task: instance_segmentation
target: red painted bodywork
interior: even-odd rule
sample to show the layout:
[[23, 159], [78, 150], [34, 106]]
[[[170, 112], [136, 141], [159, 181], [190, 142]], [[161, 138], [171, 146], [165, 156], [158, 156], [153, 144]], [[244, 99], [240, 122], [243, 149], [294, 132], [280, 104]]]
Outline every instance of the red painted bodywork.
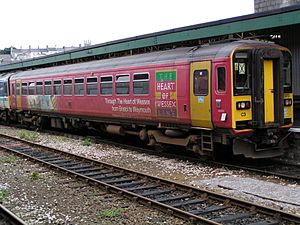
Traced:
[[[230, 60], [228, 59], [218, 59], [213, 61], [212, 68], [212, 97], [211, 95], [212, 103], [212, 115], [214, 127], [225, 128], [231, 128], [232, 126], [232, 105], [231, 98], [232, 94], [231, 79], [232, 79], [231, 72]], [[226, 73], [226, 85], [225, 92], [219, 92], [217, 89], [217, 71], [218, 67], [225, 67]], [[222, 116], [222, 113], [226, 113], [226, 120], [224, 121], [221, 120]], [[221, 102], [220, 103], [220, 108], [217, 108], [217, 101]]]
[[[93, 117], [109, 118], [113, 117], [116, 118], [142, 120], [177, 123], [182, 124], [191, 124], [190, 117], [189, 108], [186, 109], [182, 106], [185, 104], [189, 105], [189, 64], [183, 62], [178, 63], [146, 66], [140, 67], [123, 68], [112, 70], [90, 71], [85, 73], [61, 75], [46, 77], [30, 78], [30, 77], [22, 79], [22, 82], [49, 80], [54, 80], [72, 78], [85, 78], [93, 76], [113, 75], [113, 77], [118, 74], [130, 74], [130, 80], [132, 81], [134, 73], [145, 72], [149, 72], [150, 76], [150, 81], [149, 94], [145, 95], [135, 95], [131, 92], [127, 95], [115, 95], [115, 87], [113, 84], [113, 94], [110, 96], [105, 95], [89, 96], [86, 95], [82, 96], [53, 96], [55, 103], [53, 109], [49, 108], [45, 110], [70, 115], [77, 115]], [[169, 118], [157, 118], [155, 104], [155, 71], [167, 71], [170, 70], [177, 70], [177, 118], [167, 119]], [[21, 96], [22, 106], [22, 110], [28, 110], [31, 108], [28, 104], [30, 96]], [[130, 81], [130, 90], [133, 90], [133, 83]], [[12, 108], [16, 108], [16, 104], [12, 100]], [[118, 111], [112, 111], [113, 107], [117, 107]]]
[[[66, 115], [75, 115], [86, 116], [96, 120], [107, 119], [113, 118], [118, 119], [152, 122], [159, 122], [176, 124], [180, 124], [186, 126], [191, 126], [190, 103], [190, 62], [177, 62], [167, 64], [153, 65], [97, 71], [89, 71], [82, 73], [60, 75], [48, 77], [25, 77], [20, 81], [25, 82], [52, 80], [61, 80], [69, 78], [85, 78], [94, 76], [98, 77], [108, 75], [113, 75], [113, 80], [117, 74], [130, 74], [130, 80], [132, 81], [134, 73], [149, 72], [150, 76], [150, 86], [149, 94], [145, 95], [135, 95], [131, 92], [127, 95], [115, 95], [115, 85], [113, 85], [113, 94], [110, 96], [99, 94], [99, 85], [98, 87], [98, 96], [89, 96], [85, 94], [84, 96], [52, 96], [49, 108], [47, 108], [47, 104], [43, 108], [35, 110], [44, 111]], [[231, 81], [230, 60], [226, 58], [224, 59], [211, 60], [212, 64], [211, 82], [212, 120], [214, 127], [226, 128], [230, 128], [232, 124], [231, 117]], [[155, 97], [155, 73], [158, 71], [177, 71], [177, 85], [176, 89], [177, 93], [177, 118], [166, 118], [158, 117], [156, 112]], [[226, 67], [226, 92], [220, 93], [216, 90], [217, 86], [216, 77], [216, 71], [219, 66]], [[24, 110], [32, 110], [32, 106], [28, 104], [30, 96], [21, 96], [21, 108]], [[216, 99], [222, 99], [221, 108], [216, 107]], [[12, 95], [12, 109], [16, 108], [15, 97]], [[227, 114], [225, 121], [221, 121], [222, 112]], [[130, 82], [130, 91], [133, 90], [133, 82]], [[13, 78], [11, 83], [15, 83]]]

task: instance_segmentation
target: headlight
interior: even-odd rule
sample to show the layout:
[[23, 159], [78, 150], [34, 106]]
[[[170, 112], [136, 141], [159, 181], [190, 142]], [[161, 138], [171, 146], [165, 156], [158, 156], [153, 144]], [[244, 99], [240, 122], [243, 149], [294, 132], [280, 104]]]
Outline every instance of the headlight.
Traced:
[[284, 106], [291, 106], [292, 104], [292, 99], [284, 99]]
[[236, 103], [236, 108], [239, 110], [250, 109], [251, 105], [250, 107], [250, 101], [240, 101]]

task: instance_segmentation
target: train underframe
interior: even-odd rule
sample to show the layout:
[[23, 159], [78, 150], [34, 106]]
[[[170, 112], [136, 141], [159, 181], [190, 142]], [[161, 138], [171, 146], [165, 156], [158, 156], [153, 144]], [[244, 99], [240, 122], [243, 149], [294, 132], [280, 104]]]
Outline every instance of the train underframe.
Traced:
[[112, 123], [108, 120], [96, 118], [83, 118], [79, 117], [54, 115], [50, 113], [26, 111], [8, 110], [2, 110], [0, 113], [0, 119], [6, 123], [15, 122], [29, 127], [32, 126], [43, 129], [52, 128], [69, 130], [76, 129], [86, 128], [121, 136], [130, 135], [137, 136], [141, 141], [145, 142], [149, 146], [165, 145], [168, 146], [179, 146], [196, 153], [200, 156], [214, 157], [217, 148], [229, 149], [233, 155], [242, 155], [247, 158], [265, 158], [276, 157], [284, 154], [284, 149], [289, 146], [287, 138], [289, 135], [288, 129], [268, 128], [262, 129], [258, 129], [244, 136], [240, 136], [234, 135], [232, 131], [227, 129], [218, 130], [198, 129], [191, 129], [188, 127], [168, 127], [161, 123], [155, 124], [141, 124], [137, 123], [133, 124], [125, 120]]

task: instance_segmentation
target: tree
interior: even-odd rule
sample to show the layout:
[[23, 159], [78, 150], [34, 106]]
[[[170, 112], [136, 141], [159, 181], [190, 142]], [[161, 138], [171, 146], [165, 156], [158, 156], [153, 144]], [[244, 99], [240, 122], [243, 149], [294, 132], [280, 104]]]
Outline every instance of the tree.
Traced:
[[8, 47], [10, 48], [5, 48], [2, 50], [0, 50], [0, 54], [10, 54], [11, 52], [11, 48], [16, 49], [15, 47]]

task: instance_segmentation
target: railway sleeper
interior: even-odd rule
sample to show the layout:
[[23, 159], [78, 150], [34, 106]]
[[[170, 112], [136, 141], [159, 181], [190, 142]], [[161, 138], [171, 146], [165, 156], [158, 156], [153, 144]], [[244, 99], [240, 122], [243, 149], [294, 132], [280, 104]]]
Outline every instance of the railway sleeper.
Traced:
[[276, 221], [258, 221], [260, 222], [256, 222], [248, 224], [249, 225], [280, 225], [280, 222]]
[[140, 185], [144, 185], [146, 183], [139, 181], [133, 181], [129, 182], [126, 182], [118, 184], [113, 185], [119, 188], [125, 188], [123, 189], [136, 186]]
[[187, 198], [191, 198], [192, 196], [188, 194], [184, 194], [186, 195], [180, 195], [168, 197], [156, 198], [155, 200], [159, 202], [168, 204], [167, 202], [178, 200], [187, 199]]
[[190, 205], [200, 204], [206, 202], [204, 201], [208, 201], [204, 199], [190, 199], [186, 201], [185, 200], [183, 201], [176, 201], [173, 203], [167, 204], [173, 207], [178, 208]]
[[226, 206], [221, 206], [217, 205], [213, 205], [208, 207], [207, 207], [203, 209], [198, 209], [189, 211], [189, 213], [197, 215], [203, 215], [218, 211], [223, 210], [230, 207]]
[[96, 167], [92, 167], [90, 168], [85, 168], [76, 170], [77, 173], [85, 174], [86, 173], [98, 171], [103, 171], [104, 169], [105, 168]]
[[227, 223], [238, 220], [249, 218], [253, 216], [253, 215], [254, 214], [246, 212], [248, 213], [242, 213], [231, 215], [232, 214], [226, 215], [224, 215], [218, 218], [214, 219], [213, 220], [213, 221], [221, 223]]

